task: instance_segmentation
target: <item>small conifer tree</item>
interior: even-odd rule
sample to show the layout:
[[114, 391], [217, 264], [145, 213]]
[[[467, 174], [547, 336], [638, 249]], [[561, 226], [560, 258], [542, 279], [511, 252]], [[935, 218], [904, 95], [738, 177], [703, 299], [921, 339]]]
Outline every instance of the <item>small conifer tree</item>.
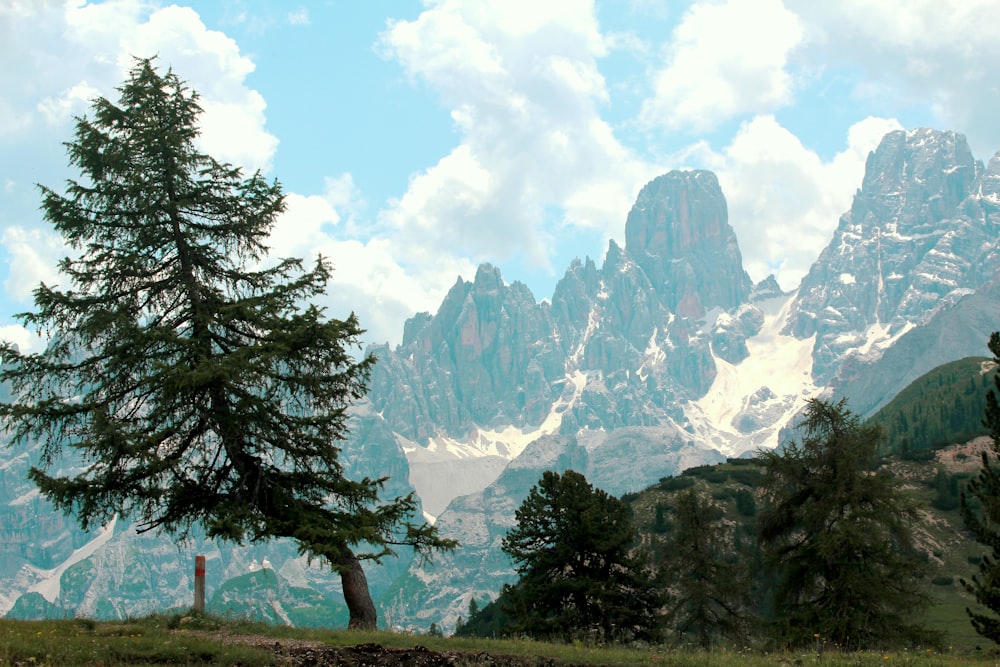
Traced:
[[724, 525], [722, 510], [693, 487], [677, 494], [673, 506], [674, 517], [673, 528], [662, 548], [664, 564], [662, 568], [664, 583], [670, 592], [666, 607], [665, 623], [674, 634], [676, 641], [694, 640], [701, 648], [708, 649], [716, 637], [739, 639], [745, 636], [748, 625], [747, 599], [749, 595], [749, 583], [738, 565], [738, 555], [729, 546], [732, 541]]
[[636, 530], [624, 503], [589, 484], [582, 474], [569, 470], [562, 475], [548, 470], [516, 511], [517, 524], [503, 540], [502, 549], [511, 556], [521, 577], [517, 584], [505, 588], [501, 600], [510, 619], [509, 631], [540, 638], [558, 638], [569, 640], [583, 637], [610, 640], [626, 638], [648, 638], [654, 635], [662, 600], [652, 581], [645, 560], [632, 551], [636, 537]]

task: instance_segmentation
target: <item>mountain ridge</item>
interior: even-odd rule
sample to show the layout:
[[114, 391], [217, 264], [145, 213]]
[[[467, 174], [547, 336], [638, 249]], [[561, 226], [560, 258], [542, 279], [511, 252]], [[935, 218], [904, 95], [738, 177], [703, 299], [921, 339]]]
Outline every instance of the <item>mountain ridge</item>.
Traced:
[[[697, 240], [717, 240], [700, 258], [674, 263], [673, 248], [697, 248], [696, 229], [657, 230], [657, 220], [717, 230], [724, 202], [710, 195], [702, 172], [671, 172], [644, 188], [629, 216], [631, 247], [610, 243], [603, 267], [590, 260], [573, 262], [553, 295], [552, 308], [564, 347], [566, 378], [582, 373], [587, 380], [572, 409], [563, 411], [559, 434], [590, 444], [578, 469], [601, 478], [597, 485], [615, 493], [635, 491], [675, 471], [655, 453], [658, 440], [676, 441], [694, 457], [686, 465], [712, 462], [707, 452], [696, 454], [699, 445], [718, 455], [736, 456], [778, 444], [787, 425], [810, 397], [850, 394], [853, 384], [868, 376], [867, 410], [892, 397], [875, 395], [876, 378], [893, 379], [877, 386], [894, 392], [939, 362], [983, 353], [1000, 297], [989, 285], [998, 268], [998, 164], [995, 157], [989, 170], [973, 159], [965, 139], [957, 133], [922, 129], [888, 134], [868, 158], [865, 179], [827, 246], [796, 291], [783, 293], [772, 278], [750, 287], [742, 269], [717, 258], [739, 258], [728, 233], [705, 234]], [[408, 588], [407, 603], [423, 617], [451, 597], [442, 621], [448, 628], [469, 601], [466, 591], [488, 587], [478, 572], [441, 590], [443, 582], [434, 578], [433, 590]], [[728, 295], [707, 285], [694, 299], [684, 270], [667, 281], [667, 268], [652, 261], [711, 268], [713, 257], [735, 288]], [[502, 509], [480, 508], [484, 516], [472, 518], [464, 500], [437, 516], [438, 526], [461, 541], [466, 525], [500, 525]], [[484, 543], [481, 535], [455, 562], [486, 557], [499, 548], [499, 533]], [[617, 441], [602, 452], [603, 432], [618, 433], [633, 427], [631, 448]], [[655, 191], [678, 207], [671, 216], [661, 212], [648, 198]], [[487, 565], [496, 588], [513, 574]], [[514, 493], [501, 475], [489, 488], [493, 494]], [[901, 341], [907, 354], [886, 355]], [[406, 618], [405, 605], [394, 607], [394, 617]], [[416, 581], [427, 571], [410, 569]]]
[[[400, 495], [415, 489], [427, 516], [464, 546], [425, 565], [405, 552], [368, 574], [385, 619], [400, 627], [452, 626], [471, 596], [495, 592], [514, 572], [499, 551], [499, 541], [513, 519], [513, 510], [545, 469], [578, 469], [596, 485], [615, 494], [637, 491], [688, 468], [778, 445], [784, 428], [810, 397], [840, 394], [874, 409], [930, 362], [982, 354], [1000, 299], [995, 273], [1000, 269], [1000, 157], [983, 168], [957, 133], [921, 130], [890, 133], [868, 159], [865, 179], [827, 246], [797, 290], [784, 293], [772, 276], [754, 285], [745, 271], [722, 191], [711, 171], [668, 172], [643, 188], [627, 217], [625, 246], [610, 242], [603, 261], [573, 260], [547, 300], [538, 301], [521, 282], [506, 283], [496, 267], [483, 263], [471, 281], [458, 277], [436, 313], [418, 313], [406, 321], [401, 344], [370, 347], [377, 358], [367, 398], [353, 408], [352, 432], [341, 454], [350, 474], [390, 478], [387, 494]], [[33, 527], [26, 508], [46, 514], [22, 476], [34, 453], [24, 450], [0, 460], [0, 535], [9, 539], [0, 551], [1, 612], [14, 607], [18, 594], [40, 587], [78, 549], [94, 540], [60, 516]], [[88, 563], [116, 552], [119, 566], [171, 584], [171, 596], [157, 598], [164, 607], [176, 606], [187, 581], [173, 574], [192, 549], [208, 550], [224, 580], [239, 576], [266, 552], [264, 546], [226, 548], [196, 540], [183, 549], [137, 538], [124, 521]], [[320, 567], [301, 562], [287, 545], [265, 546], [280, 575], [293, 575], [298, 587], [336, 593], [336, 580]], [[56, 601], [117, 590], [109, 614], [127, 614], [139, 607], [138, 592], [109, 587], [110, 571], [89, 579], [77, 577]], [[128, 551], [141, 543], [145, 553]]]

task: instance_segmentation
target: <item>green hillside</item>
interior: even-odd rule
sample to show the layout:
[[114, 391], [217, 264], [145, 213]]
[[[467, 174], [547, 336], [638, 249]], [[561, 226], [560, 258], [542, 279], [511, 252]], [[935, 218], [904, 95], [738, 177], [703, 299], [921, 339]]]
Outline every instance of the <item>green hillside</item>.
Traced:
[[996, 369], [989, 359], [978, 357], [970, 357], [937, 367], [916, 380], [867, 421], [882, 425], [886, 436], [887, 453], [896, 453], [912, 457], [949, 444], [966, 441], [988, 432], [982, 424], [986, 393], [993, 385], [993, 379]]
[[[897, 455], [885, 458], [881, 464], [906, 482], [905, 487], [924, 507], [926, 521], [918, 533], [918, 546], [928, 566], [923, 584], [934, 602], [926, 611], [923, 621], [930, 630], [940, 631], [944, 636], [943, 647], [962, 653], [990, 647], [990, 643], [975, 633], [965, 613], [965, 607], [974, 601], [960, 586], [959, 579], [971, 577], [984, 550], [966, 533], [957, 505], [958, 488], [978, 469], [978, 459], [967, 444], [939, 448], [929, 460], [909, 460]], [[728, 526], [733, 559], [744, 562], [751, 572], [758, 568], [757, 530], [758, 487], [763, 478], [759, 464], [754, 459], [730, 459], [726, 463], [689, 469], [680, 475], [663, 479], [656, 485], [623, 498], [630, 508], [639, 534], [640, 547], [650, 555], [654, 565], [661, 565], [669, 555], [663, 548], [673, 528], [673, 509], [678, 494], [692, 487], [709, 497], [721, 508], [724, 523]], [[499, 636], [508, 619], [496, 601], [485, 600], [458, 631], [461, 636]]]
[[264, 568], [228, 579], [213, 594], [207, 606], [209, 613], [225, 618], [237, 618], [249, 621], [298, 627], [338, 627], [347, 625], [349, 615], [344, 604], [313, 589], [294, 585], [271, 569]]
[[[947, 645], [957, 649], [968, 650], [989, 645], [973, 631], [964, 610], [973, 600], [960, 586], [959, 577], [972, 577], [983, 548], [974, 542], [966, 532], [957, 508], [957, 502], [952, 503], [948, 488], [962, 483], [976, 468], [977, 457], [961, 454], [961, 445], [940, 450], [932, 461], [912, 461], [896, 456], [886, 459], [882, 464], [907, 481], [907, 487], [921, 502], [926, 509], [928, 521], [919, 534], [920, 548], [929, 566], [929, 573], [924, 582], [935, 603], [928, 609], [924, 620], [930, 629], [944, 631]], [[679, 476], [665, 479], [640, 493], [626, 495], [641, 535], [641, 544], [657, 561], [665, 557], [661, 547], [671, 530], [671, 510], [674, 496], [684, 489], [695, 487], [712, 498], [723, 510], [726, 523], [732, 525], [734, 557], [753, 560], [756, 556], [757, 485], [762, 478], [760, 468], [753, 459], [731, 459], [727, 463], [690, 469]]]

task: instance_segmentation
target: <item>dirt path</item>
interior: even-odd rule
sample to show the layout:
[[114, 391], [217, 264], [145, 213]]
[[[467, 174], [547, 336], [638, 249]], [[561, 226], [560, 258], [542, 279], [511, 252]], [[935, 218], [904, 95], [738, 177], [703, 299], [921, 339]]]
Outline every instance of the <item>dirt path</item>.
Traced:
[[233, 635], [205, 632], [203, 636], [227, 643], [245, 645], [273, 652], [283, 667], [319, 667], [334, 666], [357, 667], [455, 667], [479, 666], [502, 667], [549, 667], [555, 664], [552, 660], [544, 658], [447, 651], [433, 651], [419, 645], [407, 648], [392, 648], [372, 643], [368, 643], [351, 646], [335, 646], [316, 641], [276, 638], [257, 635]]

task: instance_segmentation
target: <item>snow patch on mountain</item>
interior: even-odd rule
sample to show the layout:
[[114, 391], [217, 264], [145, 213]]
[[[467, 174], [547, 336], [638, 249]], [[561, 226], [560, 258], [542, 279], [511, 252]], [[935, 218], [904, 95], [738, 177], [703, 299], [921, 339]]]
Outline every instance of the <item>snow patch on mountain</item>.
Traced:
[[9, 506], [14, 507], [26, 505], [41, 495], [37, 488], [33, 488], [25, 493], [11, 500], [8, 504]]
[[899, 327], [893, 328], [881, 322], [875, 322], [866, 331], [856, 336], [857, 347], [846, 347], [847, 354], [856, 354], [864, 358], [878, 359], [884, 351], [890, 347], [902, 336], [914, 328], [914, 324], [910, 321]]
[[505, 456], [487, 454], [474, 445], [464, 445], [455, 440], [435, 437], [426, 448], [412, 443], [408, 444], [401, 443], [409, 465], [409, 481], [421, 500], [425, 517], [432, 523], [455, 497], [475, 492], [491, 484], [500, 474], [509, 462]]
[[654, 327], [645, 351], [643, 364], [636, 371], [640, 378], [645, 381], [651, 368], [664, 364], [667, 358], [667, 354], [658, 342], [660, 331], [659, 327]]
[[69, 557], [54, 569], [38, 572], [43, 579], [27, 589], [32, 592], [38, 592], [49, 602], [55, 604], [60, 596], [60, 585], [62, 574], [73, 565], [90, 557], [109, 541], [114, 534], [118, 516], [114, 516], [111, 521], [99, 530], [95, 536], [85, 545], [73, 551]]
[[781, 333], [787, 321], [795, 298], [793, 294], [761, 301], [758, 306], [764, 314], [764, 324], [758, 334], [747, 340], [749, 356], [738, 364], [729, 363], [713, 353], [717, 374], [707, 394], [697, 401], [688, 404], [685, 414], [697, 435], [727, 456], [736, 456], [761, 448], [777, 447], [780, 429], [803, 407], [808, 399], [818, 396], [823, 390], [812, 382], [812, 351], [815, 337], [800, 339]]
[[397, 435], [397, 439], [409, 465], [409, 481], [421, 500], [426, 518], [433, 522], [454, 498], [481, 491], [495, 481], [510, 461], [518, 457], [531, 442], [558, 431], [564, 414], [575, 405], [586, 385], [587, 374], [578, 370], [567, 374], [564, 392], [538, 427], [527, 429], [511, 425], [499, 430], [480, 428], [472, 430], [466, 440], [437, 435], [429, 439], [427, 446], [422, 446]]

